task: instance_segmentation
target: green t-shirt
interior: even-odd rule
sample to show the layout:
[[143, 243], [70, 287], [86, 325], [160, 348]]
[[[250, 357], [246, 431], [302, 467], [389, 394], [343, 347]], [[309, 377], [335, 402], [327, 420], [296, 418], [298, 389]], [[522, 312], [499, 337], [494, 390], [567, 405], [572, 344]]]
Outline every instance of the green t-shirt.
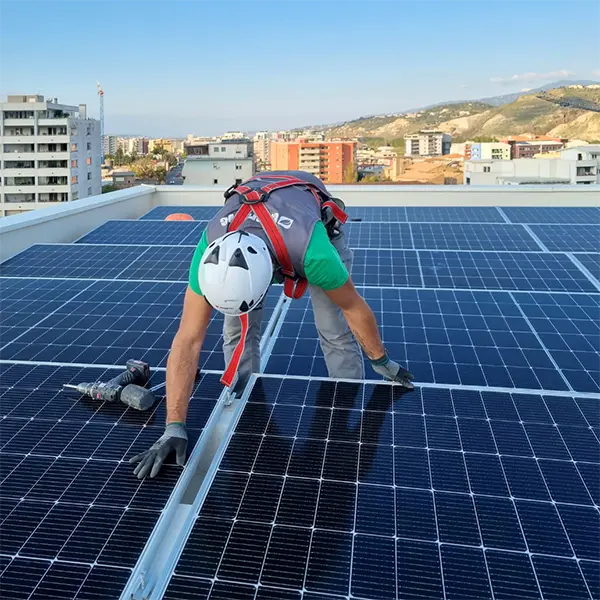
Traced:
[[[339, 288], [347, 282], [349, 274], [337, 251], [331, 243], [323, 223], [316, 222], [304, 259], [304, 270], [309, 284], [319, 287], [325, 290], [331, 290]], [[208, 245], [205, 229], [194, 253], [189, 273], [189, 285], [195, 293], [202, 295], [198, 278], [198, 272], [201, 259]]]

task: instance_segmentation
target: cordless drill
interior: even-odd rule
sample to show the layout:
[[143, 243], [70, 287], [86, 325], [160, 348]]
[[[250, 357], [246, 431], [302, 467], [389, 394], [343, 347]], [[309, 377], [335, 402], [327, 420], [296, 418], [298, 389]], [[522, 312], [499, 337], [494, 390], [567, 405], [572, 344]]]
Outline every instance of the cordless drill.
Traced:
[[64, 384], [63, 389], [75, 391], [82, 395], [104, 402], [116, 402], [120, 401], [137, 410], [143, 411], [152, 407], [156, 399], [152, 391], [143, 387], [149, 380], [150, 376], [149, 364], [131, 358], [126, 364], [126, 371], [105, 383], [100, 382], [88, 383], [83, 383], [76, 385]]

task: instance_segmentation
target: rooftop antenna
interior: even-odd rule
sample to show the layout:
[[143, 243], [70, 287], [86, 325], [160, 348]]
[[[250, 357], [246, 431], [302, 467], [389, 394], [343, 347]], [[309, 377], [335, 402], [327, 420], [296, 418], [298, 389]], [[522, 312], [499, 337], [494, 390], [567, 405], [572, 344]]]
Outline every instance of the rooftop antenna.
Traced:
[[101, 143], [101, 164], [104, 164], [105, 158], [105, 150], [104, 127], [104, 93], [102, 88], [99, 82], [97, 82], [98, 93], [100, 104], [100, 121]]

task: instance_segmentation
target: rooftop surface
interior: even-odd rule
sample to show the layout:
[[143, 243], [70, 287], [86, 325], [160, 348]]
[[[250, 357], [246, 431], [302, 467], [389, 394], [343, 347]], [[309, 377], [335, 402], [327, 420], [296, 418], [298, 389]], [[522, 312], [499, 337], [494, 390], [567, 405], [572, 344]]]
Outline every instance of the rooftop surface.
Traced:
[[[328, 379], [308, 297], [289, 303], [275, 285], [266, 297], [260, 369], [241, 397], [228, 397], [218, 380], [223, 364], [219, 315], [210, 323], [189, 413], [189, 459], [184, 470], [170, 463], [155, 480], [139, 482], [127, 461], [161, 436], [165, 415], [164, 400], [147, 412], [63, 395], [62, 384], [106, 379], [118, 374], [129, 357], [149, 361], [156, 395], [164, 393], [164, 366], [179, 319], [191, 255], [207, 221], [218, 208], [220, 191], [163, 187], [136, 188], [0, 220], [0, 491], [1, 511], [0, 584], [3, 598], [120, 599], [388, 600], [410, 598], [597, 599], [600, 586], [600, 213], [591, 193], [567, 186], [489, 190], [341, 187], [333, 193], [349, 201], [346, 237], [354, 251], [353, 280], [376, 314], [388, 353], [416, 374], [414, 392], [375, 380], [347, 381]], [[188, 212], [196, 221], [163, 221], [175, 212]]]

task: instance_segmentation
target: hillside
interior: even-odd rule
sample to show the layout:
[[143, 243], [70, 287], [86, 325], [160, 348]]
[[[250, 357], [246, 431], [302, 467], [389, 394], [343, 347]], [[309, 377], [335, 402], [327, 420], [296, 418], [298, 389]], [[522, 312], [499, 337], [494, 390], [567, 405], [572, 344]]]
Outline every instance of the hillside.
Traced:
[[376, 116], [354, 120], [326, 129], [329, 137], [383, 138], [389, 142], [421, 129], [434, 128], [450, 133], [457, 138], [470, 138], [480, 136], [493, 136], [516, 135], [524, 133], [549, 134], [590, 141], [600, 139], [600, 112], [562, 106], [550, 100], [567, 99], [571, 101], [580, 99], [592, 104], [600, 104], [600, 88], [578, 86], [552, 89], [540, 95], [549, 99], [543, 99], [534, 94], [520, 96], [511, 103], [500, 106], [493, 106], [479, 101], [441, 105], [419, 111], [394, 115]]

